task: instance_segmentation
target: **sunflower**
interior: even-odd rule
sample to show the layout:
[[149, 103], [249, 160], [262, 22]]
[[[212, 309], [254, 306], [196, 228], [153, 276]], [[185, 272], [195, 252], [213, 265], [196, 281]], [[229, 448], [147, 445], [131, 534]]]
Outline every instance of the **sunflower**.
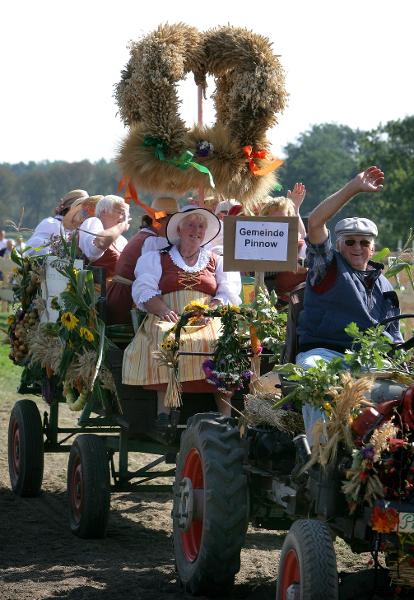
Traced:
[[187, 312], [197, 309], [197, 310], [204, 311], [208, 309], [208, 305], [205, 304], [197, 300], [193, 300], [188, 304], [184, 307], [184, 311]]
[[240, 308], [237, 306], [233, 304], [229, 304], [228, 306], [228, 310], [239, 314], [240, 312]]
[[72, 312], [68, 311], [69, 312], [64, 312], [61, 317], [61, 321], [64, 326], [69, 330], [73, 330], [76, 326], [78, 324], [79, 320]]
[[324, 411], [328, 418], [332, 415], [332, 406], [330, 402], [324, 402], [323, 407]]
[[94, 337], [93, 333], [86, 327], [80, 327], [79, 335], [84, 338], [89, 342], [93, 342], [95, 338]]
[[173, 350], [176, 348], [176, 344], [175, 339], [170, 336], [166, 337], [165, 337], [160, 346], [162, 350], [169, 351], [169, 350]]

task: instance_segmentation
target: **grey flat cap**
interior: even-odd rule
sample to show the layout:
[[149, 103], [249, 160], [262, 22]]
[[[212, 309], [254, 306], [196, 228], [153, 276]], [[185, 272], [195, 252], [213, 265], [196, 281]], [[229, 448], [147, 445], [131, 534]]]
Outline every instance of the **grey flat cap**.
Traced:
[[335, 233], [337, 236], [344, 235], [362, 235], [376, 237], [378, 236], [378, 230], [376, 224], [372, 221], [368, 219], [364, 218], [354, 217], [351, 217], [340, 220], [335, 226]]

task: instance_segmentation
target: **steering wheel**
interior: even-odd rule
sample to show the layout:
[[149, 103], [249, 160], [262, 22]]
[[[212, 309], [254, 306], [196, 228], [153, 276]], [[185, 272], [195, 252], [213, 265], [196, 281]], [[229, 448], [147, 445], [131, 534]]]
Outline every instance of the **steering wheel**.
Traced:
[[[404, 350], [408, 350], [414, 347], [414, 336], [410, 337], [407, 341], [395, 343], [391, 352], [393, 352], [400, 349]], [[386, 325], [392, 322], [399, 320], [410, 318], [414, 318], [414, 314], [410, 313], [395, 315], [386, 319], [385, 319], [378, 323], [378, 325]]]

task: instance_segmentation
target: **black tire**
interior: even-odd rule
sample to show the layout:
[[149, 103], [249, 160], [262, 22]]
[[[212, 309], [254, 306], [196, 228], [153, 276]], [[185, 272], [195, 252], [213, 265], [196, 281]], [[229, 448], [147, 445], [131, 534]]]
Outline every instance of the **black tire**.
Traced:
[[11, 487], [14, 493], [22, 497], [34, 497], [39, 495], [42, 486], [44, 463], [44, 448], [42, 424], [40, 413], [35, 402], [31, 400], [25, 399], [16, 402], [10, 416], [8, 432], [8, 459]]
[[[174, 550], [178, 579], [184, 590], [195, 595], [205, 594], [210, 596], [221, 595], [233, 585], [235, 574], [240, 570], [240, 552], [244, 542], [248, 523], [248, 504], [247, 479], [243, 469], [244, 452], [240, 442], [240, 434], [234, 420], [214, 413], [198, 414], [188, 420], [186, 431], [182, 434], [174, 487], [173, 516], [173, 530]], [[194, 513], [188, 510], [188, 505], [185, 494], [190, 489], [188, 497], [194, 502]]]
[[285, 539], [280, 556], [276, 600], [286, 600], [290, 597], [302, 600], [338, 600], [338, 579], [335, 553], [329, 528], [325, 523], [315, 520], [303, 519], [295, 522], [291, 527]]
[[99, 436], [91, 434], [79, 435], [72, 445], [68, 461], [67, 484], [69, 507], [69, 517], [71, 531], [80, 538], [88, 539], [93, 538], [101, 538], [105, 536], [108, 522], [110, 503], [110, 486], [109, 463], [104, 441]]

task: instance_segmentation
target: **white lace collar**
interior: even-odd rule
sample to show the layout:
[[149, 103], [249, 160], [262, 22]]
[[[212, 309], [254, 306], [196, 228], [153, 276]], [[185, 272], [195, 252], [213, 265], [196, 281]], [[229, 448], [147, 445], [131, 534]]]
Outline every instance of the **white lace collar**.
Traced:
[[170, 256], [174, 264], [181, 269], [187, 272], [199, 272], [205, 269], [210, 259], [211, 255], [209, 251], [202, 247], [200, 248], [200, 252], [197, 261], [194, 266], [190, 266], [186, 264], [179, 251], [176, 246], [172, 246], [172, 247], [169, 251]]

